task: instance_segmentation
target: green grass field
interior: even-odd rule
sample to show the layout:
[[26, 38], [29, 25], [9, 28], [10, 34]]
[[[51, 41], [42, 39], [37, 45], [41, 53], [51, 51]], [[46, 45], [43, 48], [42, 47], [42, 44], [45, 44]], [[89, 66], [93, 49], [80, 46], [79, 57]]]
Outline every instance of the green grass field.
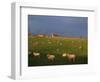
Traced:
[[[52, 38], [50, 37], [45, 37], [39, 38], [41, 37], [35, 37], [29, 36], [28, 39], [28, 52], [39, 52], [40, 54], [40, 56], [39, 57], [35, 57], [31, 54], [33, 53], [28, 54], [28, 66], [40, 66], [55, 65], [65, 65], [80, 64], [87, 64], [88, 62], [87, 46], [87, 39], [85, 38], [73, 38], [57, 37]], [[66, 53], [64, 52], [69, 53], [74, 53], [76, 55], [76, 59], [75, 62], [70, 61], [69, 62], [67, 58], [62, 58], [62, 53]], [[49, 61], [47, 58], [47, 54], [49, 53], [55, 55], [55, 57], [54, 61]]]

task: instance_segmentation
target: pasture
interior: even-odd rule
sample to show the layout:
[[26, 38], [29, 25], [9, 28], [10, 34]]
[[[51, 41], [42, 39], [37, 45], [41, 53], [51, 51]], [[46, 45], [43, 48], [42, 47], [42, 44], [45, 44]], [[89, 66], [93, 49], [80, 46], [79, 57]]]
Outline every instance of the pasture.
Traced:
[[[86, 64], [88, 63], [87, 44], [87, 39], [85, 38], [75, 38], [59, 37], [44, 37], [40, 38], [42, 37], [29, 36], [28, 39], [28, 66], [41, 66], [56, 65], [70, 65], [77, 64], [75, 65], [80, 64]], [[73, 61], [69, 61], [67, 57], [63, 58], [62, 55], [64, 53], [72, 53], [76, 55], [76, 58], [74, 62]], [[47, 54], [51, 54], [55, 56], [55, 57], [53, 61], [49, 60], [48, 61]], [[41, 53], [40, 54], [40, 55], [35, 57], [34, 55], [33, 57], [33, 52]]]

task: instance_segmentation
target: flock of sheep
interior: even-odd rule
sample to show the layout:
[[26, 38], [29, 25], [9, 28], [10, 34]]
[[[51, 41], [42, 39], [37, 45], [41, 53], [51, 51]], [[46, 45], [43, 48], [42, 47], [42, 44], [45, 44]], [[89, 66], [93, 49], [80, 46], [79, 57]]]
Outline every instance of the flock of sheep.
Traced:
[[[70, 61], [74, 62], [75, 62], [76, 56], [75, 54], [64, 53], [60, 56], [63, 58], [69, 59], [68, 60], [68, 61], [72, 62]], [[55, 57], [56, 59], [55, 55], [49, 54], [46, 55], [48, 60], [53, 61], [54, 61]], [[32, 54], [34, 57], [40, 57], [40, 53], [34, 52]], [[29, 54], [31, 54], [31, 53], [30, 51]]]

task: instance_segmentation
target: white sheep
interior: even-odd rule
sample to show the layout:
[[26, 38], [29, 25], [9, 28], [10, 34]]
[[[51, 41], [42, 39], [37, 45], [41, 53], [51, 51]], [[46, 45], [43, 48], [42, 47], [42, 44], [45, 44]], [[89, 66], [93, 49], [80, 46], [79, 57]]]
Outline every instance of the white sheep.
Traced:
[[47, 54], [47, 56], [48, 60], [52, 60], [53, 61], [55, 57], [55, 55]]
[[69, 61], [71, 61], [75, 62], [76, 55], [75, 54], [71, 54], [63, 53], [62, 56], [64, 58], [68, 58]]
[[40, 53], [34, 52], [33, 51], [33, 56], [38, 57], [40, 56]]
[[67, 57], [69, 61], [71, 61], [75, 62], [76, 56], [75, 54], [67, 54]]

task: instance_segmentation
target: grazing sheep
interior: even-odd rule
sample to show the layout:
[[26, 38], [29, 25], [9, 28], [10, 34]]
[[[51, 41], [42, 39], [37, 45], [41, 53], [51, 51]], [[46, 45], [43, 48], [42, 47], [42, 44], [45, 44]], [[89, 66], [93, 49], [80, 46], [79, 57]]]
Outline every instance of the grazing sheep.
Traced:
[[75, 62], [76, 55], [75, 54], [71, 54], [63, 53], [62, 56], [63, 58], [67, 58], [70, 62], [71, 61]]
[[55, 55], [47, 54], [47, 56], [48, 60], [52, 60], [53, 61], [55, 57]]
[[33, 52], [33, 56], [38, 57], [40, 56], [40, 53]]
[[67, 57], [69, 61], [71, 61], [75, 62], [76, 55], [74, 54], [67, 54]]

